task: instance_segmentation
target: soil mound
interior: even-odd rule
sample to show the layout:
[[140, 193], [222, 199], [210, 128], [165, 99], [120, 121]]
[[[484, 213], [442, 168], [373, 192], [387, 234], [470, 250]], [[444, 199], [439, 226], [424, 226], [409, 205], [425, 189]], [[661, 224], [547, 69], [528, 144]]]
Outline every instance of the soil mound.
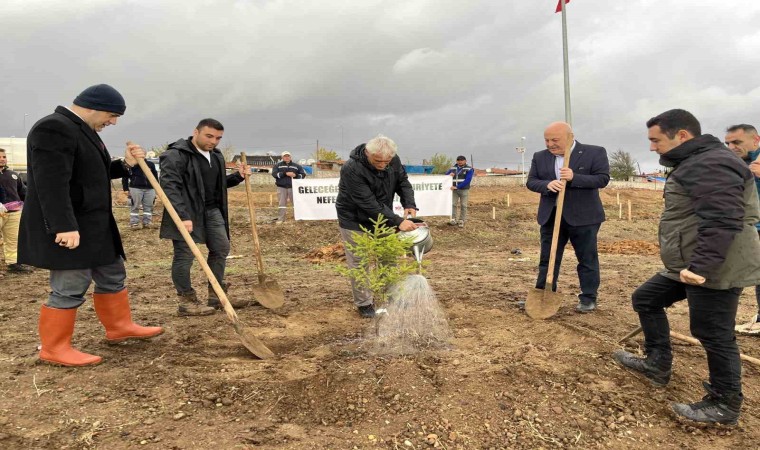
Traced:
[[620, 240], [622, 241], [610, 242], [600, 242], [598, 245], [598, 250], [602, 253], [628, 255], [651, 255], [655, 256], [659, 255], [659, 245], [651, 242], [638, 240]]
[[342, 243], [336, 243], [336, 244], [320, 247], [309, 252], [303, 257], [313, 263], [341, 261], [345, 260], [345, 250]]

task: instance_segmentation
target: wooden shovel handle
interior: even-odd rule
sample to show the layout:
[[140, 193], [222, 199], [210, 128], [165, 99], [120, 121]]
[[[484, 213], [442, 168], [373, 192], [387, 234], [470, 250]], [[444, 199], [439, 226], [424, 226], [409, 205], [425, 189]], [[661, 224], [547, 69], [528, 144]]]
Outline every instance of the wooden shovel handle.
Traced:
[[[190, 234], [186, 229], [181, 219], [174, 208], [157, 180], [153, 175], [143, 158], [138, 158], [137, 161], [139, 166], [161, 200], [166, 210], [172, 218], [174, 223], [197, 260], [201, 266], [214, 291], [222, 304], [226, 314], [233, 323], [237, 323], [238, 319], [236, 313], [230, 304], [225, 293]], [[133, 144], [128, 141], [127, 145]]]
[[[252, 233], [254, 245], [254, 251], [256, 258], [260, 282], [263, 282], [264, 276], [263, 260], [261, 254], [260, 244], [257, 231], [256, 218], [252, 192], [251, 184], [249, 179], [250, 175], [249, 171], [246, 171], [245, 178], [246, 194]], [[247, 158], [245, 152], [241, 152], [241, 158], [243, 163], [247, 165]]]
[[[563, 189], [559, 192], [557, 196], [555, 216], [550, 253], [550, 256], [546, 281], [548, 289], [552, 290], [554, 278], [554, 269], [556, 261], [556, 257], [558, 244], [558, 237], [559, 235], [564, 205], [565, 193], [567, 189], [567, 183], [563, 179]], [[563, 168], [568, 168], [571, 154], [572, 144], [565, 150]]]

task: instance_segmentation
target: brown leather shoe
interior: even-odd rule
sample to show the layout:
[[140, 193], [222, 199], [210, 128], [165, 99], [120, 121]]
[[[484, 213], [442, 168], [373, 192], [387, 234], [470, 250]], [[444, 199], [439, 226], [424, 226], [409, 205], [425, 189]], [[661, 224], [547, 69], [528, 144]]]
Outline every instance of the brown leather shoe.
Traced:
[[[208, 306], [217, 309], [223, 309], [222, 304], [212, 287], [213, 286], [208, 286]], [[243, 299], [234, 299], [227, 296], [227, 298], [231, 305], [234, 309], [238, 309], [246, 307], [250, 305], [252, 301]], [[227, 294], [231, 283], [224, 282], [226, 283], [222, 283], [222, 287], [226, 295]]]
[[215, 309], [211, 307], [202, 305], [195, 292], [195, 291], [186, 293], [178, 294], [179, 299], [178, 314], [180, 316], [202, 316], [214, 314]]

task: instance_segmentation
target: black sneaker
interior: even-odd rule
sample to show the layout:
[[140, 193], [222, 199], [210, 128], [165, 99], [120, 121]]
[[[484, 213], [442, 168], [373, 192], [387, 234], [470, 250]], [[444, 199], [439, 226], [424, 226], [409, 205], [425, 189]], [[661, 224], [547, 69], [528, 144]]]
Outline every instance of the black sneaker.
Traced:
[[14, 264], [9, 264], [7, 267], [8, 272], [14, 273], [25, 274], [31, 273], [33, 270], [30, 268], [22, 264], [16, 263]]
[[669, 382], [672, 372], [672, 368], [663, 369], [654, 364], [653, 359], [648, 356], [645, 358], [639, 357], [631, 353], [624, 350], [618, 350], [613, 353], [613, 359], [624, 367], [640, 373], [647, 377], [654, 386], [659, 387], [665, 387]]
[[727, 394], [722, 394], [715, 391], [709, 383], [703, 381], [703, 385], [707, 393], [701, 401], [692, 404], [674, 403], [672, 407], [676, 414], [682, 417], [692, 421], [704, 423], [716, 423], [720, 424], [733, 425], [737, 424], [743, 400], [743, 395], [739, 392]]
[[361, 317], [366, 318], [374, 318], [376, 313], [375, 310], [374, 305], [370, 304], [371, 305], [361, 306], [358, 307], [358, 311]]
[[580, 302], [576, 307], [576, 312], [581, 313], [589, 313], [593, 312], [596, 308], [596, 302], [592, 302], [586, 303]]

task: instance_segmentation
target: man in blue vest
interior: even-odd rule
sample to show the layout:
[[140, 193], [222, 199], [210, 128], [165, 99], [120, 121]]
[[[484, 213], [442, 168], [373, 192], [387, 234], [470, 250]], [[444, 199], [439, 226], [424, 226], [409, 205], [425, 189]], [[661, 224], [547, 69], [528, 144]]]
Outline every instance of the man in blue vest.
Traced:
[[[738, 156], [750, 165], [750, 170], [754, 172], [756, 187], [760, 192], [760, 162], [752, 164], [757, 158], [760, 153], [760, 136], [754, 126], [746, 124], [741, 124], [728, 127], [726, 131], [725, 144]], [[735, 331], [740, 334], [753, 335], [760, 335], [760, 324], [758, 321], [760, 314], [760, 286], [755, 286], [756, 299], [758, 307], [758, 313], [754, 315], [749, 322], [735, 327]], [[760, 234], [760, 222], [756, 226]]]
[[[468, 165], [465, 156], [459, 155], [456, 160], [456, 164], [445, 173], [452, 176], [452, 213], [449, 225], [457, 225], [463, 229], [466, 220], [468, 204], [469, 191], [471, 182], [474, 172], [473, 168]], [[457, 221], [457, 203], [459, 203], [459, 218]]]

